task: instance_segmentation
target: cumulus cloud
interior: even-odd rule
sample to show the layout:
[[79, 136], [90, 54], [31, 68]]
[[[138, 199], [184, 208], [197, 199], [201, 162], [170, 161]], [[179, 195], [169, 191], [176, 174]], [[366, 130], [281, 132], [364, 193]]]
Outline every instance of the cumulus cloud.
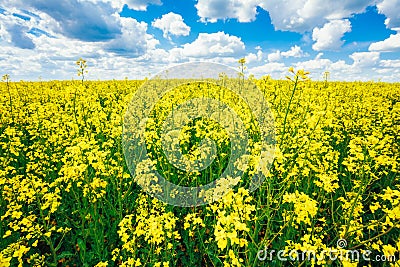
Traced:
[[32, 40], [28, 35], [27, 33], [29, 29], [26, 27], [19, 25], [11, 25], [8, 29], [9, 32], [11, 37], [11, 42], [16, 46], [23, 49], [34, 49], [35, 45]]
[[[322, 80], [325, 71], [330, 71], [330, 80], [365, 80], [378, 80], [382, 79], [388, 81], [394, 81], [398, 80], [400, 73], [398, 69], [400, 62], [399, 60], [380, 60], [379, 53], [375, 52], [358, 52], [348, 56], [353, 60], [353, 64], [349, 64], [344, 60], [340, 59], [335, 61], [327, 58], [323, 58], [323, 54], [319, 53], [314, 59], [295, 62], [290, 65], [297, 69], [304, 69], [310, 72], [310, 78], [314, 80]], [[283, 62], [267, 62], [266, 64], [249, 68], [249, 72], [258, 77], [270, 74], [273, 78], [284, 79], [288, 72], [289, 65], [287, 65]]]
[[248, 64], [254, 62], [260, 62], [263, 58], [264, 55], [261, 49], [257, 49], [256, 47], [257, 52], [255, 53], [250, 53], [245, 57], [246, 61]]
[[258, 58], [256, 54], [254, 53], [250, 53], [245, 56], [246, 63], [251, 63], [259, 60], [258, 59]]
[[294, 0], [290, 1], [268, 0], [262, 0], [260, 6], [269, 12], [273, 24], [276, 30], [284, 30], [298, 32], [303, 32], [311, 30], [315, 27], [323, 24], [331, 20], [338, 20], [348, 18], [353, 14], [361, 13], [370, 5], [374, 4], [375, 0], [345, 0], [341, 1], [311, 0]]
[[366, 67], [375, 66], [379, 60], [380, 58], [380, 53], [378, 52], [356, 52], [348, 56], [354, 61], [353, 65], [357, 67]]
[[381, 60], [380, 64], [382, 67], [391, 68], [395, 68], [399, 69], [400, 67], [400, 60]]
[[170, 13], [162, 15], [161, 19], [157, 19], [152, 22], [152, 26], [154, 27], [162, 30], [164, 38], [166, 38], [170, 39], [170, 35], [181, 36], [188, 36], [190, 32], [190, 27], [185, 24], [181, 15], [170, 12]]
[[116, 38], [108, 43], [107, 42], [106, 48], [108, 51], [128, 57], [137, 57], [144, 54], [148, 49], [154, 49], [159, 42], [158, 40], [154, 39], [152, 35], [147, 34], [147, 23], [143, 22], [139, 22], [132, 18], [120, 18], [122, 26], [122, 31], [121, 35]]
[[26, 49], [34, 49], [35, 45], [32, 40], [28, 33], [30, 28], [26, 22], [29, 21], [29, 17], [17, 16], [5, 11], [6, 12], [0, 13], [0, 38], [4, 40], [9, 43], [10, 43], [19, 48]]
[[316, 27], [313, 31], [312, 38], [315, 42], [312, 47], [315, 51], [330, 50], [336, 50], [340, 48], [344, 42], [342, 38], [345, 33], [351, 31], [351, 25], [349, 20], [345, 19], [346, 20], [334, 20], [327, 23], [321, 28]]
[[[62, 0], [55, 4], [44, 5], [44, 1], [38, 0], [29, 1], [30, 6], [25, 7], [31, 11], [20, 8], [17, 1], [11, 0], [15, 2], [15, 6], [8, 11], [0, 13], [1, 18], [0, 23], [0, 33], [3, 40], [20, 48], [27, 48], [32, 49], [39, 45], [43, 45], [42, 39], [38, 37], [44, 35], [51, 39], [63, 40], [63, 43], [70, 44], [72, 40], [81, 41], [81, 46], [87, 46], [87, 43], [98, 43], [93, 51], [105, 51], [120, 55], [129, 58], [142, 56], [149, 50], [153, 49], [160, 43], [153, 36], [147, 33], [148, 25], [144, 22], [139, 22], [132, 18], [126, 18], [120, 17], [110, 5], [102, 2], [97, 3], [77, 0], [82, 6], [78, 8], [70, 6], [70, 1]], [[77, 10], [65, 15], [60, 13], [68, 13], [70, 9]], [[95, 5], [96, 9], [90, 9]], [[63, 45], [63, 51], [67, 51]], [[17, 16], [14, 14], [23, 14]], [[78, 51], [77, 47], [73, 48]]]
[[379, 13], [386, 15], [385, 25], [390, 29], [397, 31], [397, 33], [390, 35], [390, 37], [382, 41], [376, 42], [371, 44], [369, 48], [370, 51], [376, 51], [389, 52], [400, 51], [400, 0], [382, 0], [376, 5]]
[[135, 10], [142, 11], [146, 11], [148, 6], [151, 5], [162, 5], [162, 2], [159, 0], [121, 0], [122, 4], [127, 4], [127, 6]]
[[261, 77], [265, 75], [269, 75], [275, 78], [280, 78], [284, 77], [287, 72], [288, 67], [283, 63], [273, 62], [269, 62], [262, 65], [249, 68], [249, 72], [257, 77]]
[[322, 58], [323, 55], [319, 55], [314, 59], [302, 62], [298, 62], [294, 64], [295, 69], [304, 69], [311, 72], [311, 79], [322, 79], [324, 71], [330, 71], [330, 80], [356, 81], [354, 80], [368, 81], [373, 80], [398, 81], [400, 73], [396, 67], [400, 62], [397, 60], [380, 60], [380, 52], [356, 52], [349, 55], [349, 58], [353, 60], [352, 65], [345, 62], [347, 61], [341, 59], [336, 61], [326, 58]]
[[273, 62], [280, 61], [282, 57], [281, 56], [281, 52], [280, 50], [276, 50], [278, 51], [268, 54], [268, 56], [267, 57], [269, 62]]
[[79, 41], [63, 37], [55, 38], [51, 38], [46, 35], [33, 36], [33, 41], [35, 45], [35, 49], [18, 49], [14, 46], [6, 44], [0, 40], [0, 68], [5, 73], [10, 74], [13, 80], [26, 79], [36, 79], [39, 77], [46, 79], [70, 79], [75, 76], [76, 72], [74, 62], [80, 57], [86, 58], [92, 63], [95, 58], [101, 57], [103, 52], [99, 43]]
[[161, 0], [81, 0], [84, 1], [91, 2], [96, 4], [99, 3], [107, 3], [111, 5], [112, 7], [118, 9], [120, 12], [126, 4], [130, 9], [132, 9], [138, 11], [146, 11], [148, 6], [153, 5], [162, 5], [162, 4]]
[[245, 52], [245, 46], [240, 37], [230, 35], [223, 32], [219, 32], [215, 33], [200, 33], [197, 39], [191, 43], [184, 44], [182, 52], [183, 56], [190, 57], [216, 57], [220, 56], [241, 55]]
[[386, 16], [385, 25], [389, 28], [400, 31], [400, 0], [384, 0], [377, 4], [377, 6], [379, 13], [383, 14]]
[[294, 57], [298, 58], [301, 57], [306, 56], [306, 55], [299, 46], [295, 45], [296, 46], [291, 47], [291, 49], [287, 51], [281, 53], [282, 56], [287, 57]]
[[294, 69], [304, 69], [310, 72], [311, 79], [316, 80], [320, 80], [324, 79], [324, 74], [327, 70], [330, 74], [330, 80], [352, 81], [353, 80], [368, 80], [372, 78], [379, 79], [371, 73], [371, 68], [367, 67], [358, 66], [354, 66], [354, 64], [348, 64], [343, 60], [332, 61], [331, 59], [319, 57], [314, 59], [302, 62], [298, 62], [294, 64]]
[[268, 61], [272, 62], [281, 60], [283, 58], [293, 57], [298, 58], [308, 56], [308, 54], [303, 52], [301, 48], [301, 47], [298, 46], [296, 45], [292, 47], [291, 48], [290, 50], [281, 52], [282, 51], [278, 50], [268, 55]]
[[311, 60], [300, 62], [298, 62], [294, 64], [295, 69], [304, 69], [310, 72], [312, 77], [318, 79], [321, 74], [326, 71], [330, 71], [334, 73], [337, 72], [341, 72], [349, 69], [351, 65], [347, 65], [344, 60], [339, 60], [335, 62], [329, 59], [323, 58], [316, 58]]
[[37, 0], [26, 1], [18, 0], [7, 0], [14, 6], [21, 9], [29, 9], [33, 12], [38, 13], [45, 13], [57, 22], [53, 30], [58, 31], [58, 33], [66, 36], [70, 38], [86, 41], [102, 41], [111, 40], [121, 33], [121, 28], [116, 11], [109, 3], [100, 2], [94, 3], [89, 1], [71, 0], [61, 0], [57, 1]]
[[[297, 32], [302, 32], [309, 31], [318, 26], [322, 25], [331, 20], [339, 20], [351, 17], [352, 14], [362, 13], [369, 6], [374, 4], [377, 0], [345, 0], [341, 1], [311, 0], [294, 0], [290, 1], [272, 0], [199, 0], [196, 6], [198, 14], [202, 22], [215, 22], [219, 19], [225, 20], [231, 18], [238, 19], [239, 22], [249, 22], [255, 20], [257, 13], [257, 7], [260, 7], [269, 12], [273, 24], [276, 30], [281, 30]], [[393, 0], [384, 0], [387, 1], [395, 1]]]
[[378, 51], [387, 52], [400, 51], [400, 33], [398, 32], [399, 33], [390, 35], [390, 37], [382, 41], [377, 42], [373, 43], [369, 46], [369, 50], [372, 51]]
[[225, 20], [231, 18], [237, 19], [240, 22], [247, 22], [254, 21], [257, 13], [256, 9], [260, 1], [261, 0], [199, 0], [195, 6], [197, 9], [197, 13], [200, 18], [201, 22], [215, 22], [219, 19]]

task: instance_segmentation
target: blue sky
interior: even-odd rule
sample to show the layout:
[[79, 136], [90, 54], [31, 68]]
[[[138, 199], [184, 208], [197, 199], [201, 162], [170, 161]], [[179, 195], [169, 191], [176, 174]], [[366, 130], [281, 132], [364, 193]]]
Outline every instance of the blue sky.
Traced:
[[133, 79], [148, 77], [170, 66], [191, 61], [212, 61], [236, 67], [239, 58], [246, 57], [248, 66], [247, 73], [260, 77], [267, 74], [275, 78], [284, 78], [290, 66], [310, 71], [313, 79], [322, 79], [323, 72], [330, 71], [332, 80], [369, 80], [400, 81], [400, 0], [345, 0], [341, 1], [321, 0], [120, 0], [61, 0], [57, 1], [37, 0], [4, 0], [0, 5], [0, 68], [3, 74], [10, 74], [12, 80], [65, 79], [76, 78], [75, 61], [81, 56], [88, 61], [89, 79], [123, 79], [127, 77]]

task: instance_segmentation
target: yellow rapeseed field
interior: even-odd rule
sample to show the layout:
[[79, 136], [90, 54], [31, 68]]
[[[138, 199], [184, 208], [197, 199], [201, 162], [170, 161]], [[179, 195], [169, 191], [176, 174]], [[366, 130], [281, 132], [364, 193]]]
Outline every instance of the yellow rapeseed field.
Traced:
[[[209, 204], [195, 207], [180, 207], [166, 204], [145, 193], [140, 185], [152, 182], [143, 172], [131, 177], [124, 156], [122, 142], [124, 114], [135, 92], [146, 81], [84, 81], [14, 82], [6, 75], [0, 85], [0, 266], [278, 266], [399, 266], [400, 234], [400, 84], [377, 82], [319, 82], [307, 80], [307, 72], [290, 70], [288, 80], [282, 81], [264, 77], [260, 79], [249, 78], [264, 94], [271, 108], [275, 122], [276, 142], [274, 160], [265, 180], [257, 190], [250, 193], [246, 179], [251, 176], [251, 168], [240, 178], [227, 179], [229, 191], [223, 197]], [[156, 165], [172, 182], [193, 185], [205, 184], [217, 178], [229, 157], [229, 138], [226, 130], [212, 120], [198, 120], [188, 124], [178, 139], [188, 161], [194, 160], [200, 139], [209, 138], [216, 141], [217, 161], [203, 172], [187, 174], [164, 168], [167, 164], [157, 145], [162, 121], [178, 102], [192, 94], [192, 90], [183, 88], [180, 95], [169, 95], [158, 104], [152, 120], [147, 125], [146, 139], [152, 160], [160, 160]], [[251, 138], [257, 139], [257, 128], [239, 99], [225, 102], [238, 112]], [[314, 251], [313, 258], [301, 257], [303, 251]], [[342, 256], [356, 253], [360, 254], [357, 259]], [[257, 142], [253, 141], [251, 150], [257, 151]]]

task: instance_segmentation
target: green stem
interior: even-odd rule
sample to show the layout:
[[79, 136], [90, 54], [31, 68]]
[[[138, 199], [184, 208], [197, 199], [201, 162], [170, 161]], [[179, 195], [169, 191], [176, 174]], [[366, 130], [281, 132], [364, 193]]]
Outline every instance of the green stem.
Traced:
[[292, 92], [288, 105], [286, 111], [283, 124], [283, 130], [281, 135], [280, 146], [281, 148], [283, 144], [283, 142], [284, 137], [286, 130], [286, 125], [287, 119], [289, 112], [291, 103], [292, 103], [295, 92], [297, 88], [299, 77], [296, 75]]
[[10, 89], [9, 80], [7, 77], [6, 82], [7, 88], [9, 96], [10, 111], [11, 113], [12, 119], [13, 124], [14, 122], [13, 106], [12, 100], [12, 97]]
[[73, 106], [73, 110], [75, 121], [78, 127], [79, 135], [80, 133], [80, 127], [77, 116], [76, 105], [76, 100], [78, 88], [76, 88], [74, 93]]
[[[56, 266], [58, 265], [57, 258], [56, 250], [52, 242], [50, 237], [44, 236], [43, 236], [47, 244], [49, 245], [50, 249], [53, 259], [54, 263], [50, 265], [52, 266]], [[40, 199], [39, 199], [37, 194], [36, 193], [35, 198], [38, 206], [39, 212], [39, 214], [43, 224], [44, 230], [45, 228], [46, 233], [49, 232], [49, 228], [46, 222], [45, 215], [44, 217], [43, 211], [41, 205]], [[37, 189], [31, 181], [31, 183], [33, 188]]]

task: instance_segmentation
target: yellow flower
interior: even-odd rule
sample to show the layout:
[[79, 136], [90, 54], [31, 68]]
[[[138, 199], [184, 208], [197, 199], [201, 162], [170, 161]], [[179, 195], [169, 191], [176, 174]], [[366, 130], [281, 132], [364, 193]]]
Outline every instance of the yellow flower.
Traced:
[[286, 203], [293, 203], [294, 205], [294, 209], [293, 214], [296, 222], [298, 223], [303, 222], [311, 226], [311, 222], [310, 218], [313, 218], [317, 213], [318, 208], [317, 205], [318, 203], [307, 195], [301, 192], [300, 194], [296, 189], [296, 192], [291, 194], [287, 193], [283, 196], [283, 202]]
[[12, 232], [13, 231], [7, 230], [5, 234], [4, 233], [3, 238], [8, 238], [6, 237], [11, 236]]
[[99, 262], [99, 263], [94, 266], [96, 267], [107, 267], [108, 266], [108, 262]]
[[393, 257], [397, 251], [396, 248], [389, 244], [387, 245], [382, 245], [382, 251], [387, 258]]

